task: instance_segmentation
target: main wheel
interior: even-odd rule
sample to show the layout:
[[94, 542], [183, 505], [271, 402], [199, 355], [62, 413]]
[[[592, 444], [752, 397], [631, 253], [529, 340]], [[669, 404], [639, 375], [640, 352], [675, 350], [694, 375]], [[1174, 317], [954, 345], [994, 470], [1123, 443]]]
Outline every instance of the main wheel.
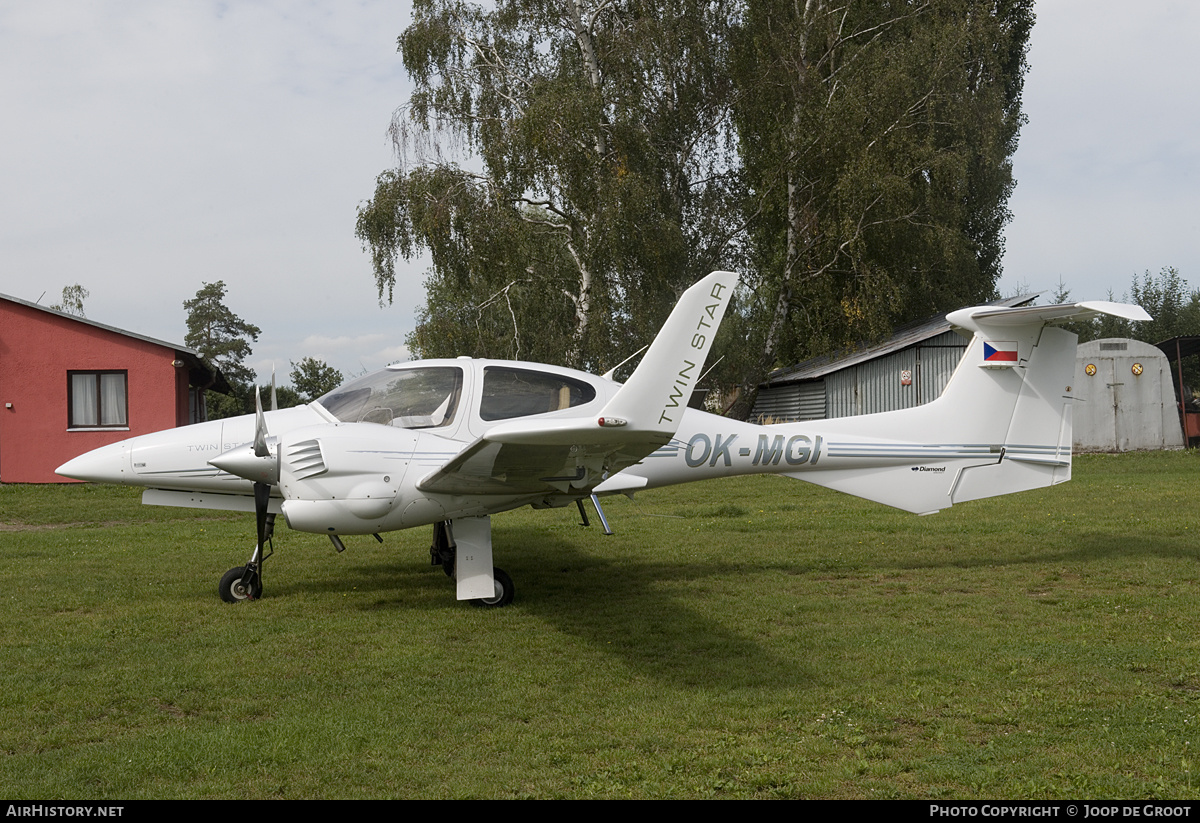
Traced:
[[245, 572], [245, 566], [233, 568], [227, 571], [220, 581], [218, 591], [222, 600], [229, 603], [237, 603], [245, 600], [261, 598], [263, 589], [260, 576], [255, 578], [252, 588], [246, 586], [241, 582]]
[[470, 601], [474, 606], [484, 608], [497, 608], [509, 605], [512, 601], [514, 594], [514, 585], [508, 574], [499, 568], [493, 568], [495, 591], [495, 596], [491, 598], [483, 598]]

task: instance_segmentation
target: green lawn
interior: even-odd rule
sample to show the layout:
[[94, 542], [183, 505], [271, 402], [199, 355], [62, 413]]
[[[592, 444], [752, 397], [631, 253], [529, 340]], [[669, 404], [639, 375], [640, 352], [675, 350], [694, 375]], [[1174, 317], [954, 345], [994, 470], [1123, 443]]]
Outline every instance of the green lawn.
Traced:
[[931, 517], [917, 517], [778, 477], [714, 481], [612, 500], [605, 507], [617, 535], [579, 527], [575, 509], [513, 512], [493, 518], [496, 561], [516, 580], [516, 602], [508, 609], [480, 610], [456, 602], [450, 581], [428, 562], [429, 529], [349, 540], [341, 556], [324, 539], [281, 529], [266, 569], [264, 600], [231, 606], [217, 599], [217, 579], [250, 555], [253, 517], [139, 506], [137, 491], [87, 486], [0, 486], [0, 597], [0, 795], [12, 798], [662, 797], [1195, 798], [1192, 747], [1200, 720], [1196, 474], [1200, 453], [1076, 457], [1075, 481], [1052, 489], [963, 505]]

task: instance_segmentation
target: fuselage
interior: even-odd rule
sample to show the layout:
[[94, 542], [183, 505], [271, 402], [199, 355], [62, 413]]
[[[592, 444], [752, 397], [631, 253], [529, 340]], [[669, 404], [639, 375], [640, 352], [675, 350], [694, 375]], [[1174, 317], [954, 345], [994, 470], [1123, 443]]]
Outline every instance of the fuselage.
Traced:
[[[355, 442], [347, 451], [343, 472], [370, 473], [370, 459], [387, 468], [388, 486], [414, 485], [496, 425], [516, 418], [551, 419], [598, 414], [622, 384], [585, 372], [541, 364], [461, 358], [404, 363], [355, 380], [308, 405], [264, 413], [271, 439], [303, 440], [307, 430], [315, 438], [337, 432], [338, 439]], [[750, 424], [686, 408], [677, 435], [639, 464], [601, 484], [600, 493], [659, 486], [733, 474], [768, 473], [814, 467], [828, 454], [820, 430], [800, 431]], [[210, 465], [209, 460], [250, 443], [255, 435], [255, 415], [244, 415], [144, 435], [92, 451], [62, 466], [60, 473], [73, 478], [166, 490], [250, 495], [251, 482]], [[410, 390], [388, 394], [386, 388], [397, 380], [417, 384]], [[623, 474], [637, 478], [626, 485]]]

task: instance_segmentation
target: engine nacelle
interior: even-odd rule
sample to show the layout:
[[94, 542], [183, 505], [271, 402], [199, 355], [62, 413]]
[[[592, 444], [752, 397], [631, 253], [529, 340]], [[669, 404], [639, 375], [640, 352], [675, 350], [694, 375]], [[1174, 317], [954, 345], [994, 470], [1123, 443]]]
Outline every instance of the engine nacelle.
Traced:
[[297, 530], [317, 533], [368, 534], [384, 530], [401, 500], [401, 492], [410, 462], [415, 458], [418, 434], [412, 431], [369, 423], [352, 423], [298, 430], [284, 439], [280, 446], [280, 489], [285, 499], [282, 510], [290, 527]]

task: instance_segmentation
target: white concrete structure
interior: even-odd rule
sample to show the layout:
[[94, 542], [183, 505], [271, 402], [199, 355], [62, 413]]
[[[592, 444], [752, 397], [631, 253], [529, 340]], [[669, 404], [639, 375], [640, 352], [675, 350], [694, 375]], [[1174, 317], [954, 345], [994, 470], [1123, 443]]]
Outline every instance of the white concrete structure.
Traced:
[[1153, 345], [1130, 339], [1103, 339], [1079, 344], [1076, 357], [1073, 420], [1074, 450], [1109, 452], [1182, 448], [1184, 441], [1169, 362], [1164, 354]]

